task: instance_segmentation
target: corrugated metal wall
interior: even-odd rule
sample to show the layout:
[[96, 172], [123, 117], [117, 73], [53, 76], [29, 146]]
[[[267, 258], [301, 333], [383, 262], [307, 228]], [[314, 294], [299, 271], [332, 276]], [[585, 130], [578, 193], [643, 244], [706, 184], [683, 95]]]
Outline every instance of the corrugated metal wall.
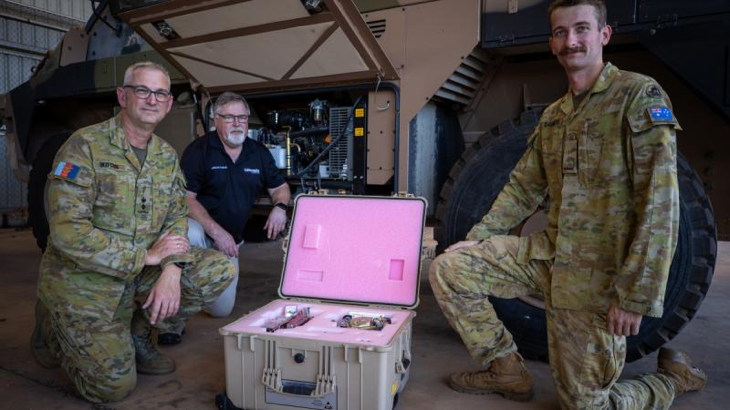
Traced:
[[28, 9], [32, 9], [52, 14], [56, 16], [68, 17], [85, 22], [92, 13], [91, 1], [87, 0], [7, 0], [1, 2], [21, 5]]
[[[29, 79], [33, 68], [42, 58], [48, 49], [55, 48], [68, 28], [85, 24], [92, 11], [91, 1], [86, 0], [0, 0], [0, 93], [6, 93]], [[6, 159], [7, 142], [5, 138], [4, 128], [0, 128], [0, 214], [27, 207], [27, 188], [25, 183], [16, 179]]]

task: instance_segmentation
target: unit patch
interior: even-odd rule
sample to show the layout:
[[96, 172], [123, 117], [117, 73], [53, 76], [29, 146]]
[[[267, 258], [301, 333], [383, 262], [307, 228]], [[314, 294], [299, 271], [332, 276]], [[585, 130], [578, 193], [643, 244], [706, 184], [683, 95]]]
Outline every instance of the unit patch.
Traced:
[[669, 122], [673, 121], [673, 115], [671, 109], [667, 107], [648, 107], [650, 118], [652, 122]]
[[66, 179], [70, 180], [74, 180], [78, 174], [80, 167], [77, 165], [64, 161], [60, 161], [54, 171], [54, 175]]
[[655, 98], [659, 98], [662, 96], [661, 92], [657, 86], [653, 85], [646, 89], [646, 93], [648, 97]]

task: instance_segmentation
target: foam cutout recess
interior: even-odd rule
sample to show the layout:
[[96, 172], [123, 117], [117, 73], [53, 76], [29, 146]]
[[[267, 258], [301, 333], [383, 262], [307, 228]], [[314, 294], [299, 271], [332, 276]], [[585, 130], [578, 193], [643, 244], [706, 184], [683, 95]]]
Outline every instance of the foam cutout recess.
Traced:
[[418, 199], [359, 197], [329, 197], [301, 196], [297, 200], [280, 292], [283, 297], [293, 297], [403, 306], [414, 306], [418, 301], [418, 280], [422, 243], [423, 217], [425, 210], [425, 201]]
[[[268, 337], [275, 336], [344, 343], [355, 345], [366, 345], [376, 347], [384, 347], [390, 345], [391, 341], [401, 327], [414, 313], [407, 310], [393, 310], [341, 305], [310, 303], [302, 303], [278, 299], [226, 326], [221, 330], [234, 334], [257, 334]], [[267, 332], [265, 327], [271, 320], [284, 315], [286, 306], [309, 307], [312, 318], [305, 324], [291, 329], [279, 329], [274, 332]], [[343, 328], [337, 327], [337, 320], [352, 312], [356, 312], [375, 316], [380, 315], [390, 318], [392, 324], [386, 324], [382, 330], [366, 330], [354, 328]]]

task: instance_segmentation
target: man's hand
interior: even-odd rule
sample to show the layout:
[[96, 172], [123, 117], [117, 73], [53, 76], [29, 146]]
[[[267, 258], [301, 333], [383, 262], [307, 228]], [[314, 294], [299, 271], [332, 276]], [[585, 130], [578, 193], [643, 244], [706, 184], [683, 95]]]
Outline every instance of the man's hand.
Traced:
[[473, 246], [479, 243], [481, 241], [462, 241], [455, 243], [450, 246], [444, 250], [444, 253], [447, 253], [455, 251], [464, 248], [468, 247]]
[[286, 211], [280, 208], [275, 206], [272, 210], [263, 229], [267, 231], [267, 236], [270, 240], [275, 238], [284, 228], [286, 224], [287, 218]]
[[165, 267], [153, 287], [142, 309], [151, 307], [150, 314], [150, 323], [153, 325], [175, 315], [178, 311], [180, 304], [180, 283], [181, 269], [173, 264], [170, 264]]
[[642, 315], [637, 313], [626, 311], [614, 306], [611, 306], [607, 316], [607, 325], [609, 334], [620, 336], [638, 335], [640, 324], [642, 319]]
[[229, 234], [226, 230], [222, 229], [216, 229], [214, 233], [211, 237], [214, 240], [215, 246], [217, 249], [225, 254], [229, 257], [237, 257], [239, 253], [239, 249], [231, 234]]
[[178, 235], [171, 234], [165, 231], [147, 251], [145, 261], [145, 265], [150, 265], [154, 266], [159, 265], [160, 261], [166, 257], [175, 254], [189, 253], [190, 247], [187, 237]]

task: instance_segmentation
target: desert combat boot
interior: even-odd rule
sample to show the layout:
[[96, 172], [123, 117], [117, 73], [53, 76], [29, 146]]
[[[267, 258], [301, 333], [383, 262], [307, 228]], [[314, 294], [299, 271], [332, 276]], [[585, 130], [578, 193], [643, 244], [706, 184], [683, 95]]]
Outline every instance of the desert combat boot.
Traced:
[[459, 392], [471, 394], [499, 394], [508, 399], [522, 402], [531, 400], [534, 394], [532, 378], [524, 363], [523, 359], [519, 353], [513, 352], [507, 356], [495, 359], [489, 365], [488, 370], [466, 373], [455, 373], [449, 376], [449, 384], [451, 388]]
[[705, 386], [707, 381], [707, 376], [702, 370], [692, 365], [691, 360], [685, 353], [667, 348], [660, 348], [658, 356], [658, 371], [669, 378], [675, 389], [675, 397], [687, 392], [702, 390]]
[[143, 317], [135, 312], [132, 324], [131, 334], [135, 350], [136, 365], [137, 373], [151, 375], [162, 375], [171, 373], [176, 370], [176, 365], [172, 358], [162, 355], [158, 350], [152, 340], [152, 328]]

